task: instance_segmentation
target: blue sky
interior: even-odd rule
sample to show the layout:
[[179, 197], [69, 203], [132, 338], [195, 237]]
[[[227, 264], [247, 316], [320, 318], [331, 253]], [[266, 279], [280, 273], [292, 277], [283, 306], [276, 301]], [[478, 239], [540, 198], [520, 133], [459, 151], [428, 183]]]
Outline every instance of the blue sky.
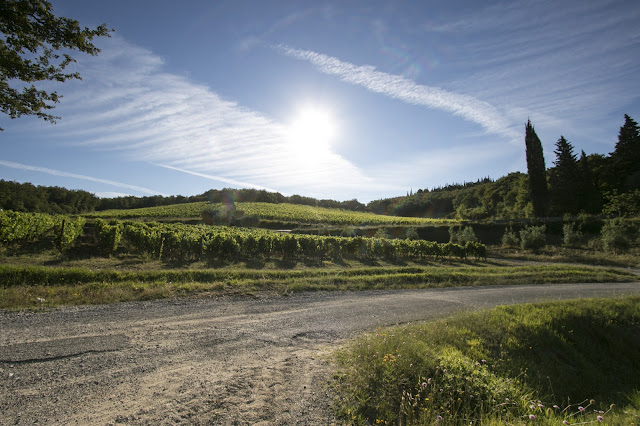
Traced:
[[562, 134], [580, 151], [606, 154], [612, 151], [625, 113], [640, 120], [640, 4], [636, 0], [552, 1], [231, 1], [185, 0], [181, 2], [52, 0], [55, 13], [94, 27], [104, 22], [116, 30], [111, 38], [96, 41], [103, 51], [96, 57], [76, 55], [76, 68], [84, 80], [45, 85], [65, 96], [53, 112], [63, 117], [54, 125], [29, 117], [13, 120], [0, 116], [2, 147], [0, 158], [0, 179], [87, 190], [100, 196], [195, 195], [212, 188], [250, 187], [322, 198], [371, 200], [401, 195], [409, 191], [485, 177], [498, 178], [514, 171], [525, 171], [524, 124], [530, 118], [543, 143], [547, 166], [552, 166], [554, 144]]

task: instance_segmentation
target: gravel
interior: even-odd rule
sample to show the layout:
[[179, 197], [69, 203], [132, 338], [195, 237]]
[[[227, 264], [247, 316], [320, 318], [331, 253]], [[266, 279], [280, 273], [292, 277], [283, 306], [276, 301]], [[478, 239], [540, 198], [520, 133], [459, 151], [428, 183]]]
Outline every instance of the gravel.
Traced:
[[0, 424], [62, 423], [67, 424], [282, 424], [338, 424], [330, 409], [332, 396], [327, 384], [332, 375], [331, 351], [359, 333], [383, 326], [442, 317], [458, 311], [550, 299], [640, 294], [640, 283], [606, 283], [434, 289], [427, 290], [312, 293], [256, 298], [195, 298], [127, 303], [99, 306], [67, 307], [44, 312], [0, 312]]

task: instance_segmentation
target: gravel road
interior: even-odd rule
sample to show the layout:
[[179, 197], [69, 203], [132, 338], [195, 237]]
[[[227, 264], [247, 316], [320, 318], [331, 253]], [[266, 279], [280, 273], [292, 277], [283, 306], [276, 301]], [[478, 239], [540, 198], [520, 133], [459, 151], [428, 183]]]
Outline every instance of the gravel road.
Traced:
[[456, 311], [550, 299], [640, 294], [640, 283], [617, 284], [579, 284], [437, 289], [413, 291], [387, 291], [348, 293], [311, 293], [254, 299], [247, 298], [189, 299], [126, 303], [102, 306], [71, 307], [45, 312], [0, 312], [0, 424], [120, 424], [319, 424], [336, 423], [329, 408], [331, 397], [326, 387], [331, 371], [327, 354], [339, 344], [361, 332], [392, 324], [443, 317]]

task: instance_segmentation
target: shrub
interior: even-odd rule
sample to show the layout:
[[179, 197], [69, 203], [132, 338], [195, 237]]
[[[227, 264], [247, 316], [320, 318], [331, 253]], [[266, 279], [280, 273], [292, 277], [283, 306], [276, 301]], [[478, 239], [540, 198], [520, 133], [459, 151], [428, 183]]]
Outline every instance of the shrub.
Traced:
[[355, 228], [352, 226], [346, 226], [344, 227], [343, 227], [340, 233], [341, 236], [346, 237], [355, 237], [356, 235]]
[[630, 247], [633, 236], [635, 232], [631, 225], [624, 221], [623, 219], [618, 218], [606, 221], [601, 231], [601, 238], [604, 250], [617, 253], [626, 252]]
[[416, 228], [414, 227], [409, 227], [408, 229], [407, 227], [405, 234], [405, 238], [411, 240], [418, 240], [419, 238], [419, 236]]
[[505, 232], [502, 237], [502, 245], [504, 246], [511, 247], [515, 247], [519, 246], [520, 242], [518, 237], [516, 233], [514, 231], [512, 227], [510, 227], [505, 230]]
[[527, 249], [536, 250], [542, 248], [546, 245], [546, 234], [545, 236], [546, 228], [545, 224], [540, 226], [529, 226], [524, 229], [520, 230], [520, 244], [522, 249]]
[[465, 244], [468, 242], [478, 242], [478, 240], [472, 227], [471, 226], [467, 226], [459, 232], [458, 239], [459, 244]]
[[378, 228], [374, 236], [375, 238], [384, 239], [388, 239], [391, 237], [390, 236], [386, 228], [382, 227], [380, 228]]
[[576, 247], [582, 245], [584, 242], [584, 236], [581, 229], [581, 226], [574, 223], [567, 223], [563, 225], [563, 245], [570, 247]]
[[472, 227], [470, 226], [464, 227], [457, 230], [452, 225], [449, 229], [450, 241], [452, 243], [464, 245], [468, 242], [477, 242], [478, 240]]

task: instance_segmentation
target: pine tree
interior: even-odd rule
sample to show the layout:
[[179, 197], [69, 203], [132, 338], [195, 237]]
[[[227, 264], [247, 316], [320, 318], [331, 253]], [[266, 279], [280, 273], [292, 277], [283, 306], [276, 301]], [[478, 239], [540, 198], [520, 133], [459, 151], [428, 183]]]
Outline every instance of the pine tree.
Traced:
[[538, 218], [546, 215], [547, 207], [547, 192], [546, 169], [544, 160], [542, 144], [529, 120], [526, 126], [525, 140], [527, 165], [529, 178], [529, 188], [533, 206], [534, 214]]
[[615, 151], [611, 154], [611, 171], [616, 189], [623, 191], [640, 188], [640, 128], [637, 122], [633, 120], [630, 116], [625, 114], [625, 123], [620, 129], [618, 140], [615, 146]]
[[578, 162], [576, 156], [573, 152], [573, 147], [562, 135], [557, 142], [555, 152], [556, 156], [555, 167], [551, 170], [550, 179], [551, 210], [554, 214], [561, 215], [567, 213], [578, 213], [578, 188], [579, 184], [578, 173]]

